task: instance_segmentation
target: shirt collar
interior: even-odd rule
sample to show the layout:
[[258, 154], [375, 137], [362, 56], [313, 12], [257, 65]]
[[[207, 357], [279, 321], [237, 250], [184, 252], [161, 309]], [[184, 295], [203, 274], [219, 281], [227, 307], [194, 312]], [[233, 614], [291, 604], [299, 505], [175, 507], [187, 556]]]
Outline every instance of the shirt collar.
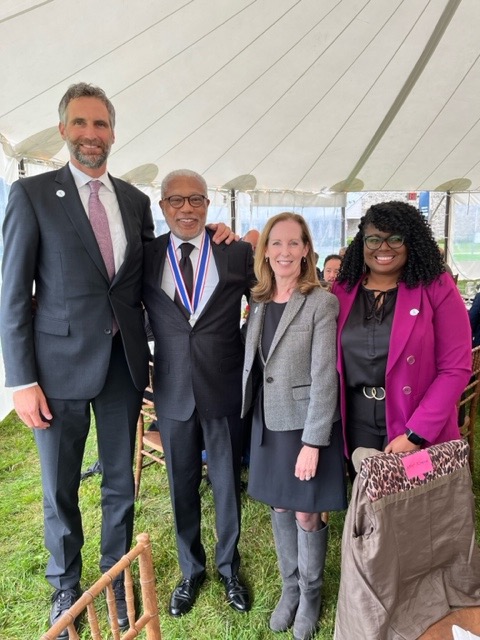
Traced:
[[107, 172], [100, 176], [96, 178], [93, 178], [80, 170], [76, 166], [69, 162], [69, 167], [77, 187], [79, 189], [87, 184], [93, 180], [97, 180], [101, 181], [103, 185], [113, 192], [113, 186], [109, 176]]
[[187, 240], [183, 240], [179, 238], [172, 232], [171, 231], [171, 235], [173, 238], [174, 245], [176, 249], [182, 244], [182, 243], [187, 242], [191, 244], [195, 247], [200, 250], [202, 242], [203, 237], [205, 233], [204, 229], [201, 234], [196, 237], [192, 239]]

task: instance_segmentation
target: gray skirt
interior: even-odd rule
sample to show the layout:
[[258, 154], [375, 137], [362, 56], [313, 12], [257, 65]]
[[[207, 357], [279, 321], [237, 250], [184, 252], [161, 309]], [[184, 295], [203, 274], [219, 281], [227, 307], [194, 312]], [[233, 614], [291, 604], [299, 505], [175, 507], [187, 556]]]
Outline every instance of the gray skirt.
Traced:
[[302, 445], [301, 439], [302, 429], [287, 431], [273, 431], [266, 428], [263, 416], [263, 393], [259, 392], [253, 413], [248, 491], [251, 497], [273, 507], [309, 513], [344, 510], [347, 506], [346, 489], [346, 477], [341, 422], [337, 421], [333, 425], [330, 446], [320, 448], [319, 462], [316, 475], [309, 481], [299, 481], [294, 474], [296, 460]]

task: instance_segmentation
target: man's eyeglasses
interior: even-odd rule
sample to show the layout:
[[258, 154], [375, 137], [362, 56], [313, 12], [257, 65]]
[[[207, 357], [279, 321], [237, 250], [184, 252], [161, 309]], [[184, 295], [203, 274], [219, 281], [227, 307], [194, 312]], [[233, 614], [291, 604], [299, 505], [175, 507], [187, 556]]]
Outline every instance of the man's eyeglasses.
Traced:
[[187, 199], [191, 207], [197, 208], [203, 206], [207, 199], [205, 195], [195, 194], [190, 196], [184, 197], [179, 195], [175, 195], [162, 199], [168, 202], [172, 207], [176, 209], [180, 209], [184, 204]]
[[385, 238], [376, 235], [364, 236], [364, 243], [368, 249], [373, 250], [380, 248], [384, 242], [392, 249], [397, 249], [403, 246], [405, 240], [404, 236], [397, 234], [393, 234]]

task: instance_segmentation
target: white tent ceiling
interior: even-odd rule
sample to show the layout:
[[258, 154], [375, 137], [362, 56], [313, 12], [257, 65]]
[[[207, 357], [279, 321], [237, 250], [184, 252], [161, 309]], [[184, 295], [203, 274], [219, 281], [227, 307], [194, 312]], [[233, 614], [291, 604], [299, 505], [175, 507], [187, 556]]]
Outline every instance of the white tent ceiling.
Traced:
[[202, 173], [211, 187], [219, 187], [244, 174], [254, 175], [257, 188], [311, 191], [406, 190], [480, 190], [480, 0], [141, 0], [0, 0], [0, 138], [8, 155], [68, 158], [55, 131], [58, 101], [70, 83], [84, 81], [103, 86], [117, 109], [116, 139], [109, 166], [114, 175], [131, 174], [136, 181], [152, 182], [174, 168], [189, 167]]

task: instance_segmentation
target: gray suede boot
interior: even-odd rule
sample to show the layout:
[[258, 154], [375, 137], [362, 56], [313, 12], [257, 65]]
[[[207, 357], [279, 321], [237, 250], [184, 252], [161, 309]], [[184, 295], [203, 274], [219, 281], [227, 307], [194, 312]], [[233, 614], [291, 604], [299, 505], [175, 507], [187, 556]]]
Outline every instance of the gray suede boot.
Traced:
[[293, 632], [295, 640], [309, 640], [314, 636], [319, 618], [321, 603], [321, 591], [323, 583], [323, 574], [327, 549], [328, 531], [328, 524], [315, 532], [306, 532], [297, 523], [298, 535], [298, 559], [300, 599], [298, 608], [295, 617]]
[[277, 512], [272, 508], [271, 513], [272, 525], [277, 555], [278, 563], [283, 584], [281, 597], [270, 619], [270, 629], [275, 632], [286, 631], [293, 623], [298, 605], [300, 596], [298, 580], [298, 564], [297, 560], [298, 552], [297, 539], [298, 535], [295, 515], [293, 511]]

